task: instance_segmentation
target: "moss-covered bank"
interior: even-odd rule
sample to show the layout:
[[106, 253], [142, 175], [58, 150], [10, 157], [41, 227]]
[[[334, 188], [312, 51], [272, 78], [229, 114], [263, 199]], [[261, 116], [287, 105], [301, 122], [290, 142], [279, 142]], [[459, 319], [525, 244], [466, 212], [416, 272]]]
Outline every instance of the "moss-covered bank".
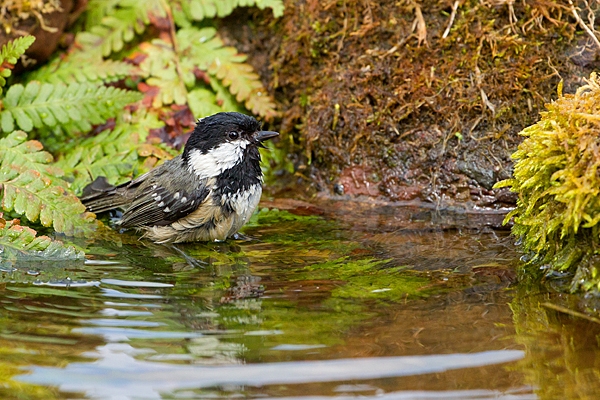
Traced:
[[[326, 1], [287, 1], [283, 20], [240, 29], [225, 21], [232, 39], [244, 43], [242, 50], [253, 55], [252, 62], [270, 84], [283, 112], [282, 127], [292, 145], [298, 177], [324, 193], [379, 196], [392, 200], [420, 199], [440, 203], [459, 203], [481, 206], [493, 206], [514, 200], [506, 190], [491, 190], [494, 182], [510, 177], [512, 162], [509, 157], [520, 141], [517, 132], [537, 121], [539, 112], [555, 95], [558, 82], [564, 79], [566, 92], [572, 92], [597, 64], [595, 48], [591, 38], [577, 25], [567, 1], [523, 2], [470, 0], [463, 2], [443, 0], [411, 1], [332, 0]], [[585, 17], [585, 3], [574, 2], [583, 9], [579, 14]]]

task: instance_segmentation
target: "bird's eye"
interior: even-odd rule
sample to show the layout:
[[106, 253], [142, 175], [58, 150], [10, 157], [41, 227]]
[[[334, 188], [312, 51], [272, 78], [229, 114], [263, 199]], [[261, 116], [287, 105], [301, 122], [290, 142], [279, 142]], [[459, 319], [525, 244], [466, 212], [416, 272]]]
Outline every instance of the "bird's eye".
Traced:
[[231, 131], [228, 133], [228, 137], [232, 140], [235, 140], [239, 138], [240, 137], [240, 133], [236, 131]]

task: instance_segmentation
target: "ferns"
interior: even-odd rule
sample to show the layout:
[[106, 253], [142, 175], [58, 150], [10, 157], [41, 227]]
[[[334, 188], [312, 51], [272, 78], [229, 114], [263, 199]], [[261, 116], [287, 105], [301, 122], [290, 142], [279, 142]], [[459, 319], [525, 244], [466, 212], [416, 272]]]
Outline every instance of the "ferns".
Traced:
[[231, 92], [239, 103], [244, 103], [247, 108], [256, 114], [261, 115], [267, 119], [271, 119], [276, 115], [275, 106], [260, 82], [258, 75], [254, 73], [252, 67], [244, 63], [247, 57], [238, 53], [235, 48], [224, 46], [222, 40], [217, 36], [214, 28], [197, 29], [192, 27], [181, 29], [177, 32], [177, 37], [183, 57], [181, 66], [184, 71], [190, 73], [196, 68], [206, 71]]
[[93, 1], [88, 6], [90, 11], [86, 22], [89, 27], [85, 40], [81, 42], [88, 45], [84, 47], [89, 52], [101, 51], [102, 56], [109, 56], [111, 53], [121, 51], [125, 44], [133, 40], [136, 34], [142, 34], [150, 21], [150, 15], [157, 17], [163, 17], [165, 13], [160, 0], [147, 0], [143, 1], [133, 0], [123, 0], [118, 2], [112, 1], [107, 4], [103, 1]]
[[52, 226], [57, 232], [61, 232], [71, 235], [81, 236], [94, 230], [93, 214], [85, 212], [85, 208], [76, 196], [68, 192], [68, 183], [61, 178], [63, 174], [59, 168], [49, 165], [53, 158], [49, 153], [42, 151], [42, 144], [36, 141], [26, 141], [27, 135], [23, 132], [17, 131], [0, 140], [0, 180], [1, 194], [0, 205], [4, 211], [15, 211], [18, 215], [23, 215], [31, 222], [39, 222], [45, 226]]
[[201, 21], [207, 18], [224, 17], [232, 13], [235, 8], [246, 6], [255, 6], [260, 9], [271, 8], [275, 17], [282, 17], [284, 8], [282, 0], [177, 0], [172, 2], [172, 6], [174, 9], [175, 19], [179, 26], [189, 26], [190, 21]]
[[[195, 119], [221, 111], [248, 110], [269, 121], [277, 115], [274, 104], [257, 75], [235, 48], [225, 46], [208, 18], [228, 16], [237, 7], [270, 8], [275, 18], [283, 14], [283, 0], [90, 0], [74, 42], [68, 50], [37, 70], [19, 77], [11, 76], [12, 67], [34, 41], [34, 37], [23, 37], [10, 42], [0, 50], [0, 250], [6, 246], [49, 254], [66, 247], [45, 237], [36, 237], [33, 230], [2, 218], [2, 213], [25, 218], [31, 223], [39, 224], [69, 235], [87, 235], [97, 227], [93, 214], [88, 213], [75, 195], [89, 182], [99, 176], [105, 176], [112, 183], [120, 183], [146, 171], [175, 153], [160, 140], [175, 142], [177, 137], [193, 127]], [[55, 157], [43, 149], [43, 143], [53, 151]]]
[[[140, 116], [136, 115], [131, 118], [135, 121], [131, 124], [121, 124], [112, 130], [107, 129], [96, 136], [88, 138], [80, 142], [57, 161], [57, 165], [69, 176], [74, 177], [70, 188], [76, 193], [80, 193], [86, 184], [100, 176], [110, 177], [113, 182], [117, 184], [130, 179], [137, 172], [143, 172], [154, 165], [159, 160], [171, 158], [174, 154], [166, 149], [154, 144], [146, 143], [147, 132], [151, 129], [160, 126], [159, 121], [152, 115], [146, 115]], [[143, 163], [139, 160], [145, 158]]]
[[73, 83], [69, 85], [59, 84], [41, 84], [35, 80], [25, 86], [18, 84], [11, 86], [7, 92], [4, 101], [4, 110], [0, 111], [0, 119], [2, 130], [9, 133], [15, 129], [15, 123], [23, 130], [30, 131], [34, 128], [51, 127], [73, 123], [82, 131], [90, 130], [92, 124], [101, 124], [114, 115], [126, 105], [141, 99], [141, 95], [137, 93], [124, 91], [113, 87], [99, 86], [87, 83]]
[[0, 212], [0, 251], [3, 259], [36, 260], [67, 260], [82, 259], [84, 256], [83, 252], [72, 246], [66, 246], [62, 242], [54, 240], [47, 236], [36, 236], [37, 232], [29, 227], [21, 225], [19, 220], [6, 220]]
[[133, 75], [139, 74], [138, 68], [131, 64], [119, 61], [80, 57], [74, 56], [65, 61], [57, 59], [45, 67], [30, 74], [30, 79], [50, 83], [64, 83], [68, 84], [77, 82], [82, 83], [112, 83]]
[[16, 64], [18, 60], [35, 40], [32, 36], [25, 36], [17, 39], [4, 45], [0, 51], [0, 95], [2, 92], [2, 87], [6, 84], [6, 80], [11, 74], [11, 67]]
[[159, 39], [155, 39], [150, 43], [142, 43], [140, 48], [147, 56], [145, 60], [140, 64], [140, 68], [147, 78], [146, 83], [151, 86], [159, 88], [158, 95], [154, 97], [152, 106], [158, 108], [164, 105], [175, 104], [185, 104], [187, 100], [187, 92], [182, 79], [177, 70], [178, 59], [171, 44]]

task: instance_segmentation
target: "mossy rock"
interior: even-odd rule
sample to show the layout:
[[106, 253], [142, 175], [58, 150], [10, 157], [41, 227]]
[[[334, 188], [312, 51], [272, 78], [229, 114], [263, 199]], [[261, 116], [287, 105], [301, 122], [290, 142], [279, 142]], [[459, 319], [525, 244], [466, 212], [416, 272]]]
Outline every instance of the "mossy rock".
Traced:
[[512, 191], [518, 194], [517, 207], [507, 216], [505, 223], [514, 217], [513, 233], [521, 239], [526, 255], [526, 267], [532, 272], [543, 270], [550, 274], [568, 275], [572, 276], [570, 291], [600, 292], [600, 236], [600, 171], [600, 78], [593, 72], [588, 81], [573, 94], [562, 94], [562, 85], [559, 85], [559, 98], [546, 106], [547, 111], [542, 113], [539, 122], [525, 129], [520, 134], [526, 138], [512, 156], [515, 162], [513, 178], [497, 183], [497, 187], [510, 186]]

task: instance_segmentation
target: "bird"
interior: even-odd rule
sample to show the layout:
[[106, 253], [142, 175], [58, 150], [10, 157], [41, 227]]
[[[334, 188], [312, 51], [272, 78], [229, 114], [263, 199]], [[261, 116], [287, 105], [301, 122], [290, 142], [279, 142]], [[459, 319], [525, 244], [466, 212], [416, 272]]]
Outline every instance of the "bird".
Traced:
[[237, 112], [221, 112], [199, 119], [181, 154], [131, 181], [116, 186], [110, 185], [104, 177], [98, 177], [84, 189], [80, 198], [87, 210], [96, 214], [112, 210], [121, 210], [122, 214], [115, 224], [122, 229], [133, 229], [142, 233], [141, 237], [159, 244], [170, 244], [200, 241], [223, 241], [234, 236], [253, 214], [259, 202], [262, 192], [263, 174], [260, 166], [261, 158], [259, 147], [265, 148], [263, 141], [279, 136], [278, 132], [261, 130], [262, 124], [253, 117]]

